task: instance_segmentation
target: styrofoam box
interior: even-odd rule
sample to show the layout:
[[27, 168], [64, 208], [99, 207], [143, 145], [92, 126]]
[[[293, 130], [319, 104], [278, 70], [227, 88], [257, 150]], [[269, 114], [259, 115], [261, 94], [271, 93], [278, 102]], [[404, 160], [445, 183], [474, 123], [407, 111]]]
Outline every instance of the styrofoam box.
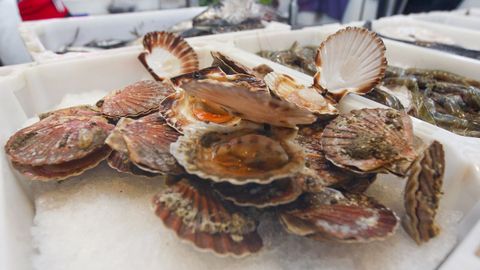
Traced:
[[473, 16], [465, 16], [465, 15], [453, 12], [432, 12], [428, 13], [424, 13], [408, 15], [417, 20], [428, 21], [461, 28], [465, 28], [474, 30], [478, 30], [480, 25], [480, 18]]
[[[99, 89], [105, 92], [116, 89], [149, 76], [137, 59], [138, 51], [126, 51], [113, 55], [104, 55], [93, 58], [78, 59], [27, 66], [0, 69], [0, 103], [0, 144], [4, 145], [9, 136], [23, 125], [27, 119], [41, 112], [47, 111], [59, 103], [67, 93], [81, 93]], [[461, 241], [473, 226], [472, 222], [478, 220], [480, 213], [471, 211], [480, 196], [480, 155], [478, 151], [480, 145], [478, 140], [458, 136], [413, 118], [415, 134], [426, 140], [436, 139], [443, 143], [446, 153], [446, 171], [444, 187], [446, 191], [442, 201], [442, 207], [463, 212], [465, 216], [458, 229], [458, 236]], [[30, 229], [35, 211], [29, 189], [23, 178], [12, 170], [3, 151], [0, 153], [0, 240], [0, 269], [30, 269], [31, 244]], [[208, 66], [211, 62], [210, 50], [219, 50], [245, 65], [252, 67], [259, 64], [266, 63], [279, 72], [289, 74], [305, 84], [311, 82], [312, 78], [239, 49], [225, 47], [223, 43], [214, 43], [196, 49], [202, 67]], [[368, 107], [377, 107], [381, 105], [351, 94], [340, 103], [340, 110], [344, 112], [355, 108]], [[472, 63], [466, 63], [462, 68], [474, 67]], [[382, 175], [378, 181], [392, 176]], [[284, 45], [289, 45], [288, 39]]]

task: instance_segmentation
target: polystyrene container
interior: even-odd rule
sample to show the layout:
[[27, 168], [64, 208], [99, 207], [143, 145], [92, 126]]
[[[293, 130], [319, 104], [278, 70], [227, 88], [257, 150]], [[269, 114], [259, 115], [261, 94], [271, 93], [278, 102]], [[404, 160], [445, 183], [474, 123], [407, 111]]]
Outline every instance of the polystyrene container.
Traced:
[[[113, 56], [105, 55], [92, 58], [46, 63], [42, 65], [15, 67], [0, 69], [0, 103], [0, 144], [4, 145], [9, 136], [21, 127], [28, 118], [53, 108], [66, 94], [87, 92], [93, 90], [109, 91], [139, 80], [149, 78], [148, 74], [137, 59], [138, 51], [125, 51]], [[465, 235], [472, 230], [473, 224], [480, 216], [480, 211], [472, 211], [480, 196], [480, 165], [479, 140], [461, 137], [413, 118], [415, 134], [426, 140], [436, 139], [443, 143], [446, 153], [446, 171], [444, 187], [446, 191], [440, 207], [462, 212], [464, 217], [457, 230], [459, 242], [466, 240]], [[0, 240], [0, 269], [31, 269], [30, 259], [32, 252], [30, 230], [35, 211], [29, 186], [24, 179], [12, 170], [3, 151], [0, 151]], [[243, 64], [251, 67], [264, 63], [268, 64], [277, 71], [288, 74], [304, 83], [310, 83], [313, 78], [236, 48], [225, 47], [222, 43], [213, 43], [196, 49], [200, 59], [200, 66], [205, 67], [211, 63], [210, 50], [219, 50]], [[340, 103], [340, 110], [344, 112], [355, 108], [377, 107], [381, 105], [351, 94]], [[381, 175], [378, 181], [393, 177], [388, 175]]]
[[413, 19], [432, 22], [438, 23], [450, 26], [454, 26], [456, 27], [477, 30], [480, 25], [480, 18], [473, 16], [465, 16], [465, 15], [453, 12], [432, 12], [428, 13], [415, 14], [409, 16], [413, 18]]

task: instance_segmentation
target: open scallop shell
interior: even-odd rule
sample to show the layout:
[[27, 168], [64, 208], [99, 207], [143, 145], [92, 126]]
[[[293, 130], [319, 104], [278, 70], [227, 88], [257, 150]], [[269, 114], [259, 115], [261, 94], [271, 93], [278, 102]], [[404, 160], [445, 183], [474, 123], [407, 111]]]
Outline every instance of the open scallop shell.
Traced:
[[80, 106], [75, 106], [56, 110], [40, 114], [39, 116], [40, 120], [41, 120], [48, 117], [53, 115], [58, 116], [84, 116], [86, 117], [101, 116], [101, 114], [98, 109], [92, 106], [88, 105], [78, 105]]
[[166, 83], [158, 82], [151, 80], [145, 80], [129, 85], [122, 89], [113, 91], [101, 100], [96, 103], [102, 113], [109, 118], [118, 119], [122, 117], [137, 117], [151, 113], [157, 110], [160, 102], [169, 95], [175, 92], [172, 86]]
[[161, 81], [181, 74], [188, 73], [198, 70], [199, 66], [198, 56], [192, 48], [183, 38], [172, 33], [161, 31], [163, 32], [151, 32], [146, 34], [143, 40], [143, 44], [145, 51], [141, 53], [138, 57], [141, 62], [150, 73], [156, 80]]
[[287, 75], [271, 72], [264, 77], [265, 82], [270, 90], [278, 97], [281, 99], [294, 104], [299, 107], [318, 115], [337, 115], [338, 111], [329, 99], [325, 99], [314, 87], [307, 87], [295, 81], [295, 79]]
[[363, 109], [359, 110], [354, 110], [347, 114], [341, 115], [329, 123], [325, 128], [322, 135], [321, 142], [326, 158], [338, 166], [361, 172], [383, 172], [388, 171], [397, 175], [402, 176], [406, 175], [411, 165], [417, 156], [413, 146], [413, 133], [411, 119], [405, 112], [401, 112], [391, 109]]
[[108, 165], [112, 168], [119, 172], [124, 173], [129, 173], [129, 174], [142, 176], [153, 177], [157, 175], [157, 174], [146, 171], [141, 169], [134, 164], [129, 158], [127, 153], [116, 151], [112, 151], [107, 160]]
[[263, 246], [262, 240], [256, 231], [257, 222], [246, 215], [234, 206], [216, 197], [209, 185], [204, 183], [194, 182], [190, 179], [183, 179], [163, 190], [153, 198], [153, 204], [156, 215], [161, 219], [166, 227], [174, 231], [178, 237], [193, 244], [199, 249], [211, 251], [218, 255], [223, 256], [229, 255], [239, 257], [245, 256], [252, 253], [258, 252]]
[[290, 129], [280, 128], [269, 129], [260, 125], [243, 123], [245, 124], [233, 127], [211, 127], [194, 130], [187, 133], [171, 145], [171, 152], [188, 173], [193, 174], [205, 179], [210, 179], [216, 182], [227, 182], [237, 185], [242, 185], [250, 183], [267, 184], [275, 180], [289, 177], [304, 169], [304, 158], [302, 149], [294, 143], [293, 138], [295, 131]]
[[343, 194], [335, 190], [328, 188], [319, 193], [306, 193], [293, 209], [280, 210], [280, 220], [285, 229], [290, 233], [308, 237], [319, 240], [331, 240], [343, 242], [365, 242], [384, 239], [393, 234], [398, 226], [398, 218], [393, 211], [380, 204], [373, 199], [363, 194]]
[[309, 124], [315, 121], [316, 117], [310, 111], [300, 108], [294, 104], [279, 99], [271, 95], [263, 81], [258, 79], [254, 76], [241, 74], [221, 76], [218, 72], [215, 76], [206, 76], [207, 78], [202, 78], [185, 81], [181, 86], [187, 93], [197, 97], [220, 105], [239, 117], [259, 123], [265, 123], [277, 126], [288, 127], [293, 127], [298, 124]]
[[385, 47], [382, 40], [374, 33], [364, 28], [352, 27], [347, 27], [330, 36], [322, 43], [318, 49], [315, 61], [317, 68], [317, 72], [314, 77], [314, 85], [325, 91], [335, 99], [339, 101], [342, 97], [351, 92], [359, 94], [363, 94], [367, 93], [377, 84], [383, 79], [387, 65], [387, 61], [385, 55]]
[[239, 186], [228, 183], [218, 183], [213, 186], [214, 190], [220, 194], [225, 199], [230, 201], [239, 206], [250, 206], [258, 208], [262, 208], [286, 204], [295, 201], [303, 192], [303, 180], [301, 176], [300, 177], [296, 177], [278, 180], [266, 185], [262, 185], [253, 183], [245, 185]]
[[233, 75], [234, 74], [239, 74], [254, 75], [254, 71], [251, 69], [241, 64], [229, 57], [219, 52], [211, 52], [212, 58], [213, 56], [213, 61], [212, 66], [218, 67], [220, 68], [227, 74]]
[[52, 165], [78, 160], [87, 156], [93, 153], [104, 146], [105, 140], [114, 126], [108, 123], [106, 119], [102, 117], [66, 116], [57, 116], [53, 115], [19, 131], [12, 135], [5, 146], [5, 150], [11, 161], [17, 164], [33, 166]]
[[183, 171], [169, 151], [171, 143], [175, 142], [180, 134], [166, 124], [159, 114], [151, 114], [136, 120], [125, 118], [121, 119], [106, 141], [107, 144], [115, 150], [127, 154], [130, 161], [143, 170], [154, 173], [171, 174], [181, 174]]
[[443, 147], [439, 142], [434, 141], [419, 157], [413, 165], [405, 187], [404, 197], [404, 201], [406, 212], [406, 216], [401, 223], [409, 235], [419, 244], [427, 241], [439, 234], [440, 230], [435, 221], [436, 212], [439, 206], [445, 166], [445, 161]]

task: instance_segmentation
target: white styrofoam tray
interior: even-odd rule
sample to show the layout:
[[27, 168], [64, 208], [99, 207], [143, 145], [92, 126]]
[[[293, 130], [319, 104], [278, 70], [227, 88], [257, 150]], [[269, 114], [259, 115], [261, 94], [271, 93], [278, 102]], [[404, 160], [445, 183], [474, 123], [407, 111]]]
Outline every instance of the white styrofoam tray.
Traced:
[[480, 25], [480, 18], [473, 16], [465, 16], [465, 15], [453, 12], [432, 12], [428, 13], [424, 13], [408, 15], [413, 18], [417, 20], [428, 21], [442, 24], [456, 27], [461, 28], [465, 28], [479, 31], [477, 30]]
[[[47, 111], [59, 103], [63, 96], [70, 93], [84, 93], [95, 89], [106, 92], [150, 76], [137, 60], [138, 51], [125, 51], [114, 56], [106, 55], [93, 58], [47, 63], [40, 65], [17, 67], [0, 69], [1, 104], [0, 109], [0, 144], [4, 145], [9, 136], [23, 125], [27, 119], [41, 112]], [[435, 139], [444, 144], [446, 153], [445, 195], [441, 207], [461, 211], [466, 217], [459, 227], [457, 233], [461, 241], [473, 226], [472, 222], [480, 218], [480, 213], [471, 211], [480, 196], [480, 155], [478, 151], [480, 145], [477, 140], [460, 137], [413, 118], [416, 135], [428, 140]], [[30, 230], [35, 211], [29, 189], [23, 178], [12, 170], [3, 151], [0, 153], [0, 240], [0, 269], [31, 269], [30, 260], [32, 250]], [[224, 47], [222, 43], [209, 45], [197, 50], [201, 66], [206, 67], [211, 63], [210, 50], [220, 50], [244, 64], [251, 67], [263, 63], [267, 63], [278, 72], [287, 73], [305, 83], [311, 82], [312, 78], [239, 49]], [[340, 110], [347, 111], [355, 108], [380, 106], [375, 103], [352, 94], [341, 102]], [[380, 176], [380, 181], [391, 176]]]

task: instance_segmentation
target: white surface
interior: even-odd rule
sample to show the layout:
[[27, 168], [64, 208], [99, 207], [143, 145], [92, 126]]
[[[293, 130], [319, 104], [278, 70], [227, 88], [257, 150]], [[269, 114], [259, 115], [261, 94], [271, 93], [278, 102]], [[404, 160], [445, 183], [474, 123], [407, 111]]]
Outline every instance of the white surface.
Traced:
[[30, 62], [31, 59], [25, 46], [22, 42], [20, 35], [17, 28], [21, 21], [16, 2], [15, 0], [0, 0], [0, 59], [4, 65], [10, 65]]
[[170, 0], [108, 0], [62, 0], [72, 14], [85, 14], [85, 13], [93, 15], [104, 14], [108, 14], [108, 8], [109, 4], [113, 1], [123, 3], [127, 2], [135, 4], [137, 11], [141, 11], [161, 9], [172, 8], [180, 8], [186, 5], [186, 1]]
[[480, 22], [480, 18], [473, 16], [464, 16], [464, 15], [452, 12], [432, 12], [428, 13], [424, 13], [408, 15], [417, 20], [428, 21], [461, 28], [465, 28], [473, 30], [479, 30]]

